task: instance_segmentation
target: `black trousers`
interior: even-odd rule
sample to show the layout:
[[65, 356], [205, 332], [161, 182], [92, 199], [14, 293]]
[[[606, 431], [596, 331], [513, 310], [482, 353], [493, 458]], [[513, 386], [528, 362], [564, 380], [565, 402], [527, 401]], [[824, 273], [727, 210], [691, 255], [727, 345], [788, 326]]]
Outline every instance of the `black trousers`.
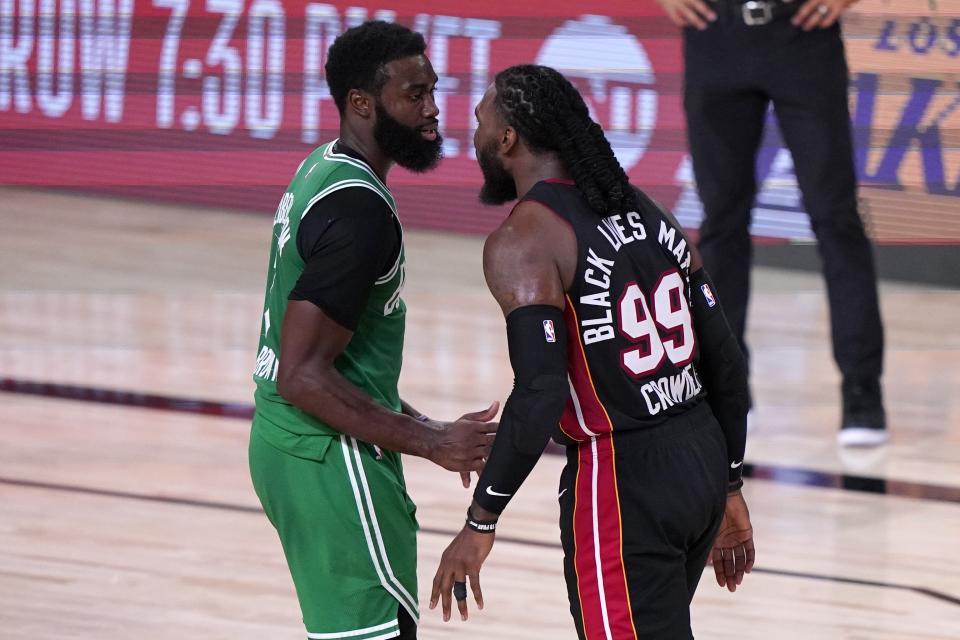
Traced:
[[689, 640], [692, 636], [688, 611], [725, 509], [727, 482], [727, 459], [724, 435], [705, 401], [688, 412], [652, 429], [620, 432], [598, 437], [567, 449], [568, 460], [561, 477], [559, 494], [561, 539], [564, 552], [564, 569], [571, 611], [580, 640], [633, 640]]
[[882, 371], [883, 339], [872, 250], [857, 209], [856, 181], [848, 104], [848, 73], [839, 24], [824, 30], [805, 32], [791, 25], [786, 15], [764, 26], [747, 26], [722, 0], [714, 5], [719, 19], [704, 31], [689, 28], [684, 30], [685, 86], [684, 100], [690, 148], [696, 180], [705, 211], [699, 246], [706, 267], [714, 281], [729, 321], [747, 353], [744, 335], [749, 294], [752, 247], [748, 229], [756, 191], [755, 164], [768, 105], [772, 103], [786, 144], [793, 157], [797, 179], [821, 255], [829, 300], [833, 354], [844, 376], [879, 377]]

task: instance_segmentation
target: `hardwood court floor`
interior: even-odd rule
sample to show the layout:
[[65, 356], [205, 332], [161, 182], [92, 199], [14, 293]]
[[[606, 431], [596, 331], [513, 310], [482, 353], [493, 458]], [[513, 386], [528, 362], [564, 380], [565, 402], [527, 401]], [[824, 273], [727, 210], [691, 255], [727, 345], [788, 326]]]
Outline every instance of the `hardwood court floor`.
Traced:
[[[881, 288], [888, 347], [885, 385], [893, 442], [879, 452], [840, 455], [833, 441], [838, 418], [837, 377], [830, 357], [824, 296], [818, 276], [758, 269], [751, 323], [757, 408], [747, 461], [778, 469], [780, 481], [752, 480], [746, 489], [756, 526], [758, 569], [735, 595], [720, 590], [706, 573], [693, 604], [697, 638], [901, 640], [960, 638], [960, 501], [960, 330], [956, 325], [960, 291], [885, 283]], [[193, 639], [303, 637], [297, 605], [276, 536], [259, 509], [246, 472], [246, 420], [0, 392], [0, 638]], [[0, 192], [0, 377], [248, 404], [271, 218], [3, 188]], [[412, 404], [439, 418], [451, 418], [506, 396], [511, 384], [502, 320], [484, 288], [479, 268], [481, 240], [437, 233], [407, 232], [409, 333], [401, 392]], [[421, 638], [572, 639], [562, 578], [554, 496], [562, 459], [546, 455], [510, 508], [482, 577], [488, 607], [465, 623], [440, 623], [438, 612], [422, 611]], [[420, 600], [425, 601], [439, 554], [460, 525], [468, 497], [453, 475], [408, 457], [408, 484], [420, 510]], [[790, 468], [859, 474], [887, 480], [915, 498], [791, 484]], [[951, 499], [923, 499], [924, 484], [943, 487]]]

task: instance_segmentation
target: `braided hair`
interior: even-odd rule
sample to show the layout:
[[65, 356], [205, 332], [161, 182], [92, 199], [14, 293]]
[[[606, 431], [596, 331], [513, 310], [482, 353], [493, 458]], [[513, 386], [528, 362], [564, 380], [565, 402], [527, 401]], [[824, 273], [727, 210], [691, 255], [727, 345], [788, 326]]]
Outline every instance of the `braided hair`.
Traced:
[[555, 152], [592, 209], [605, 216], [639, 210], [638, 196], [628, 180], [600, 126], [591, 119], [586, 103], [574, 85], [555, 69], [538, 65], [515, 65], [498, 73], [495, 80], [496, 91], [495, 108], [500, 117], [516, 130], [533, 152]]

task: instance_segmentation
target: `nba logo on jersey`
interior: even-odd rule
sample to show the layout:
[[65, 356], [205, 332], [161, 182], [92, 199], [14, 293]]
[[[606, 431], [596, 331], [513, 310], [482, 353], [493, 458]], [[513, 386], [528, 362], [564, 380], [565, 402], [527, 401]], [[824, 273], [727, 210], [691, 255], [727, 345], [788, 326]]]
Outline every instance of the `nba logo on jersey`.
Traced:
[[554, 325], [552, 320], [543, 320], [543, 327], [546, 341], [549, 343], [556, 343], [556, 338]]
[[708, 284], [705, 283], [701, 285], [701, 290], [706, 300], [709, 307], [712, 308], [716, 305], [716, 300], [712, 291]]

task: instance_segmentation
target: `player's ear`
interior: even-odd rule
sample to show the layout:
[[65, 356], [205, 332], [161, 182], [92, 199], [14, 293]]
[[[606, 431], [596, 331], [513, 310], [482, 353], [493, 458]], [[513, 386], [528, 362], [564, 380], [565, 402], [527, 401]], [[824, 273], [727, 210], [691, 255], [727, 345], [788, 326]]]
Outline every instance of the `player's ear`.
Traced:
[[353, 89], [348, 92], [347, 99], [347, 109], [354, 112], [362, 118], [366, 119], [370, 118], [373, 112], [373, 103], [372, 96], [363, 90]]
[[500, 151], [505, 155], [510, 154], [519, 141], [519, 137], [515, 129], [510, 126], [506, 126], [502, 131], [499, 142]]

